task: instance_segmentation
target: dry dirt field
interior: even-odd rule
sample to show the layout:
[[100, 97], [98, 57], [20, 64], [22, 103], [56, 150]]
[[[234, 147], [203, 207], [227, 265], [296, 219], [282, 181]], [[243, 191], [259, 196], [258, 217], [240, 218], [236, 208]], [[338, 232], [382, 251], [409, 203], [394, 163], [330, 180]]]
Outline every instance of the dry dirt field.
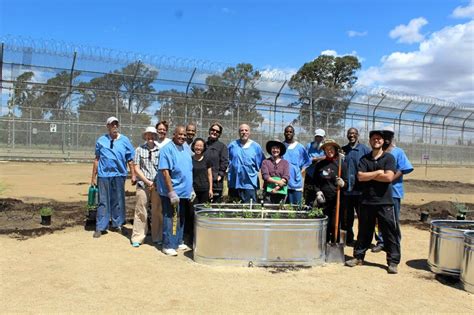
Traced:
[[[426, 266], [429, 238], [427, 227], [416, 222], [420, 209], [429, 209], [433, 215], [453, 215], [453, 202], [464, 202], [473, 210], [474, 196], [474, 168], [429, 168], [427, 178], [422, 167], [406, 178], [407, 195], [402, 210], [402, 237], [402, 259], [398, 275], [388, 275], [385, 270], [385, 254], [367, 253], [365, 266], [350, 269], [338, 264], [330, 264], [321, 267], [290, 269], [260, 268], [214, 267], [193, 263], [191, 250], [176, 257], [167, 257], [148, 243], [137, 249], [131, 247], [127, 237], [117, 233], [109, 233], [98, 239], [92, 239], [92, 232], [85, 228], [83, 212], [92, 165], [78, 164], [0, 163], [0, 184], [5, 188], [0, 198], [14, 198], [24, 202], [3, 199], [0, 204], [0, 313], [142, 313], [161, 312], [184, 313], [337, 313], [341, 312], [372, 313], [474, 313], [474, 296], [462, 290], [459, 282], [432, 274]], [[42, 227], [39, 223], [38, 207], [44, 203], [53, 204], [57, 210], [51, 227]], [[129, 209], [133, 204], [133, 195], [128, 200]], [[352, 248], [346, 247], [346, 255], [350, 256]], [[127, 191], [134, 192], [134, 187], [127, 186]]]

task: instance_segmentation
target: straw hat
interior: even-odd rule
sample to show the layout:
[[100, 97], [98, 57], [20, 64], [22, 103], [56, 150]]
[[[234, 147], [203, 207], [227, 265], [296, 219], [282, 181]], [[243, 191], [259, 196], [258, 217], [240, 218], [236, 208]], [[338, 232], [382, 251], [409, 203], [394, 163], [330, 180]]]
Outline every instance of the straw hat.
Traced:
[[339, 152], [341, 148], [340, 146], [335, 140], [331, 139], [326, 139], [328, 140], [324, 140], [320, 148], [323, 150], [327, 147], [329, 146], [333, 146], [335, 148], [336, 152]]

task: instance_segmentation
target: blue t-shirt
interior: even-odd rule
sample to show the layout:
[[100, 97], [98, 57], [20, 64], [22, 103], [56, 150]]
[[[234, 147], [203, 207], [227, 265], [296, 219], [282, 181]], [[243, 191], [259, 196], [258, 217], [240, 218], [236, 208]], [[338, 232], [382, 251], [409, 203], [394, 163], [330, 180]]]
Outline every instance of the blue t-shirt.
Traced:
[[168, 189], [165, 183], [164, 177], [161, 170], [168, 169], [171, 179], [172, 186], [179, 198], [190, 198], [193, 184], [192, 159], [187, 149], [183, 146], [177, 145], [172, 141], [171, 141], [161, 149], [158, 164], [158, 187], [160, 195], [163, 196], [168, 197]]
[[345, 155], [344, 162], [347, 168], [347, 189], [343, 191], [345, 195], [361, 195], [361, 190], [360, 185], [357, 178], [358, 169], [358, 165], [361, 158], [365, 155], [370, 153], [371, 151], [365, 144], [357, 143], [355, 147], [352, 147], [348, 144], [342, 147]]
[[295, 142], [290, 144], [283, 142], [287, 149], [285, 155], [282, 157], [289, 162], [290, 166], [290, 178], [288, 184], [288, 188], [294, 190], [303, 190], [303, 179], [301, 173], [301, 171], [311, 163], [309, 156], [305, 148], [301, 143]]
[[231, 142], [228, 147], [229, 153], [228, 187], [236, 189], [259, 189], [258, 175], [263, 161], [265, 159], [264, 154], [259, 144], [249, 139], [243, 147], [239, 139]]
[[95, 156], [99, 158], [98, 165], [98, 177], [108, 177], [127, 176], [127, 162], [133, 161], [135, 154], [135, 150], [129, 139], [121, 133], [118, 138], [114, 140], [112, 146], [112, 139], [109, 134], [105, 134], [97, 139], [95, 147]]
[[406, 174], [411, 173], [414, 169], [412, 165], [408, 159], [405, 153], [400, 147], [395, 147], [389, 152], [394, 156], [396, 164], [396, 170], [401, 171], [402, 175], [394, 181], [392, 183], [392, 192], [393, 198], [403, 199], [404, 195], [403, 182], [403, 175]]
[[306, 150], [308, 153], [310, 160], [310, 164], [307, 168], [305, 173], [311, 177], [313, 177], [314, 172], [316, 164], [317, 163], [311, 163], [311, 162], [312, 158], [317, 157], [325, 156], [325, 154], [324, 150], [317, 148], [320, 146], [315, 142], [314, 141], [306, 145]]

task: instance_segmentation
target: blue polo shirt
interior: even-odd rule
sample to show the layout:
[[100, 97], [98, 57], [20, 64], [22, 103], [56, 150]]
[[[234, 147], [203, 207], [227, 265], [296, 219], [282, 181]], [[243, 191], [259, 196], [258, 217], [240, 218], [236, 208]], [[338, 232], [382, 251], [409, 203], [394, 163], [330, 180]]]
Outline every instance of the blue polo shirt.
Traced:
[[259, 144], [249, 139], [246, 144], [242, 146], [240, 139], [231, 142], [228, 147], [229, 153], [228, 188], [243, 189], [258, 189], [259, 185], [258, 178], [259, 173], [263, 160], [265, 159], [264, 154]]
[[127, 162], [132, 161], [135, 155], [135, 150], [129, 139], [121, 133], [118, 138], [113, 141], [113, 145], [111, 149], [112, 139], [109, 134], [105, 134], [97, 139], [95, 147], [95, 156], [99, 158], [98, 163], [98, 177], [108, 177], [127, 176]]
[[287, 148], [285, 155], [282, 157], [289, 162], [290, 166], [290, 176], [288, 184], [288, 188], [294, 190], [303, 190], [303, 179], [301, 173], [301, 171], [311, 163], [309, 156], [304, 146], [300, 142], [295, 142], [290, 144], [283, 142]]
[[310, 160], [310, 164], [307, 168], [305, 173], [311, 177], [313, 177], [314, 172], [316, 164], [311, 162], [312, 158], [317, 157], [325, 156], [325, 154], [324, 150], [320, 149], [318, 149], [318, 144], [314, 141], [308, 144], [307, 143], [306, 149], [308, 153]]
[[394, 156], [396, 164], [396, 170], [401, 171], [402, 175], [394, 181], [392, 183], [392, 192], [393, 198], [403, 199], [404, 195], [403, 182], [403, 175], [411, 173], [414, 169], [412, 165], [408, 159], [405, 153], [400, 147], [395, 147], [389, 152]]
[[157, 175], [159, 192], [161, 196], [168, 197], [168, 189], [165, 183], [164, 177], [161, 171], [165, 169], [169, 170], [172, 186], [179, 198], [190, 198], [193, 184], [192, 167], [192, 159], [187, 149], [182, 145], [177, 145], [172, 141], [171, 141], [161, 149], [158, 164], [159, 171]]

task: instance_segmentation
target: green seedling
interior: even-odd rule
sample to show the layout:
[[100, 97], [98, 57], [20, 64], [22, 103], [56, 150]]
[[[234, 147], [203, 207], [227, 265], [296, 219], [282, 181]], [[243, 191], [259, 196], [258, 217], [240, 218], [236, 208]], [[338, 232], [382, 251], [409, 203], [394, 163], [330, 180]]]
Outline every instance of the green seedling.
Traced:
[[43, 216], [51, 216], [53, 213], [53, 208], [49, 207], [42, 207], [40, 210], [40, 215]]

